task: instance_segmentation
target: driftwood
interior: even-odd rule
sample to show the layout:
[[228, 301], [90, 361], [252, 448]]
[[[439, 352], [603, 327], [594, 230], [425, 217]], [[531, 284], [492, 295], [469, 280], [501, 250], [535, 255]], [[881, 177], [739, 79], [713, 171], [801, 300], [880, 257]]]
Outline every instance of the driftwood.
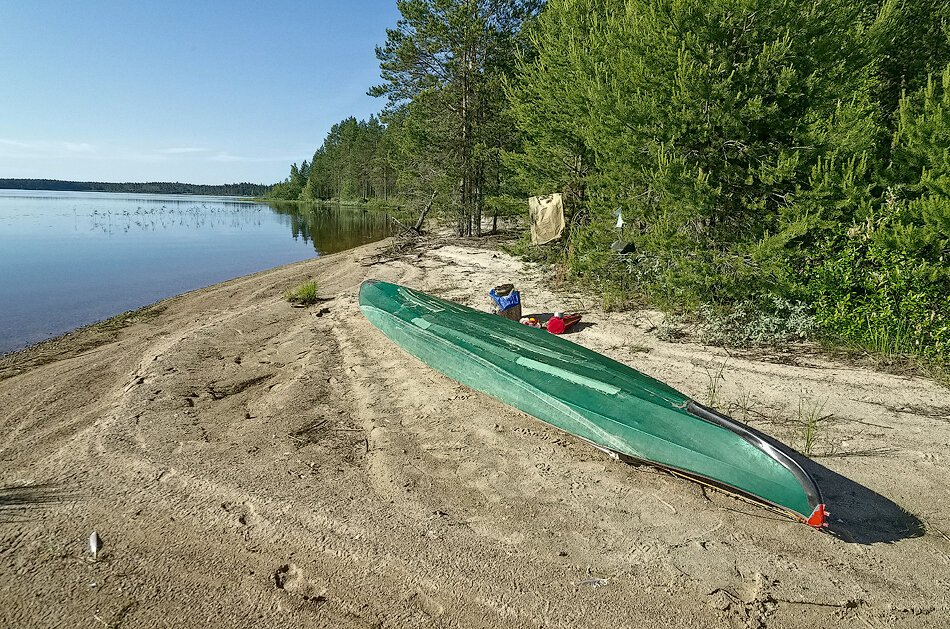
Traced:
[[387, 245], [384, 250], [361, 258], [358, 262], [363, 266], [370, 266], [378, 264], [391, 262], [396, 260], [405, 258], [411, 255], [417, 255], [416, 249], [419, 244], [420, 238], [400, 236]]
[[369, 266], [388, 262], [407, 257], [412, 254], [422, 255], [415, 251], [420, 246], [423, 234], [421, 228], [427, 214], [431, 209], [437, 193], [433, 191], [431, 196], [414, 226], [411, 228], [392, 216], [392, 221], [401, 228], [400, 234], [387, 246], [386, 250], [361, 258], [359, 261], [362, 266]]
[[401, 236], [417, 236], [422, 235], [422, 228], [426, 215], [431, 209], [435, 199], [437, 192], [433, 190], [431, 197], [422, 211], [418, 219], [413, 227], [410, 227], [404, 224], [394, 217], [392, 219], [395, 224], [402, 228]]
[[413, 229], [417, 233], [421, 234], [421, 228], [423, 224], [425, 218], [427, 214], [430, 210], [433, 204], [434, 200], [436, 196], [436, 192], [434, 189], [428, 202], [425, 207], [422, 211]]

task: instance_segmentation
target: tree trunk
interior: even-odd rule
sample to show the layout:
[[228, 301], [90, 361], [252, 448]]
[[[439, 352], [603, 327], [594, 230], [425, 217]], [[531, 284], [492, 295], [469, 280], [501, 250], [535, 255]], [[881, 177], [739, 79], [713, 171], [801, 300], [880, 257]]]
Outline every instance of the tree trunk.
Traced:
[[476, 170], [476, 175], [474, 183], [474, 220], [476, 227], [476, 236], [481, 237], [482, 233], [481, 224], [482, 226], [482, 219], [483, 199], [482, 194], [483, 174], [483, 170], [480, 165]]
[[437, 191], [433, 189], [432, 195], [429, 200], [427, 204], [421, 213], [413, 229], [418, 233], [422, 234], [421, 228], [427, 214], [430, 210], [437, 195]]

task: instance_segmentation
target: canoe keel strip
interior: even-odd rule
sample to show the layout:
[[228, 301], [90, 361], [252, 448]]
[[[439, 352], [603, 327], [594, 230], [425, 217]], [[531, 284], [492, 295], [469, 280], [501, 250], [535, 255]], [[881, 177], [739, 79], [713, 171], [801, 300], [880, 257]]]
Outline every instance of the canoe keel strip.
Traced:
[[795, 462], [784, 446], [744, 425], [698, 403], [665, 384], [605, 356], [547, 332], [393, 284], [368, 279], [360, 288], [360, 307], [367, 319], [406, 351], [447, 376], [487, 394], [575, 436], [616, 457], [656, 466], [703, 484], [715, 486], [773, 508], [815, 527], [824, 527], [827, 516], [819, 489], [810, 475]]

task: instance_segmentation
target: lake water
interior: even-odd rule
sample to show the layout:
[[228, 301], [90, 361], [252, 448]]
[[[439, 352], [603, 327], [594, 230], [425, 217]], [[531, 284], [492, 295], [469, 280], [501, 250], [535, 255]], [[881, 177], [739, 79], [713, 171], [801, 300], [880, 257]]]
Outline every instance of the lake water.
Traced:
[[379, 240], [389, 234], [391, 219], [382, 212], [323, 206], [304, 211], [223, 197], [0, 190], [0, 355], [159, 300], [236, 277]]

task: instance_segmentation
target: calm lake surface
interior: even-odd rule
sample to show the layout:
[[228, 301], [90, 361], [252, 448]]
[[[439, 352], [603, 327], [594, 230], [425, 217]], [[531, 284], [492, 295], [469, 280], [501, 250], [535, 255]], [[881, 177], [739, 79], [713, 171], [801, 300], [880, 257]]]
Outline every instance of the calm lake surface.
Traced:
[[258, 271], [350, 248], [389, 236], [391, 220], [385, 213], [327, 206], [300, 210], [222, 197], [0, 190], [0, 355], [171, 296]]

